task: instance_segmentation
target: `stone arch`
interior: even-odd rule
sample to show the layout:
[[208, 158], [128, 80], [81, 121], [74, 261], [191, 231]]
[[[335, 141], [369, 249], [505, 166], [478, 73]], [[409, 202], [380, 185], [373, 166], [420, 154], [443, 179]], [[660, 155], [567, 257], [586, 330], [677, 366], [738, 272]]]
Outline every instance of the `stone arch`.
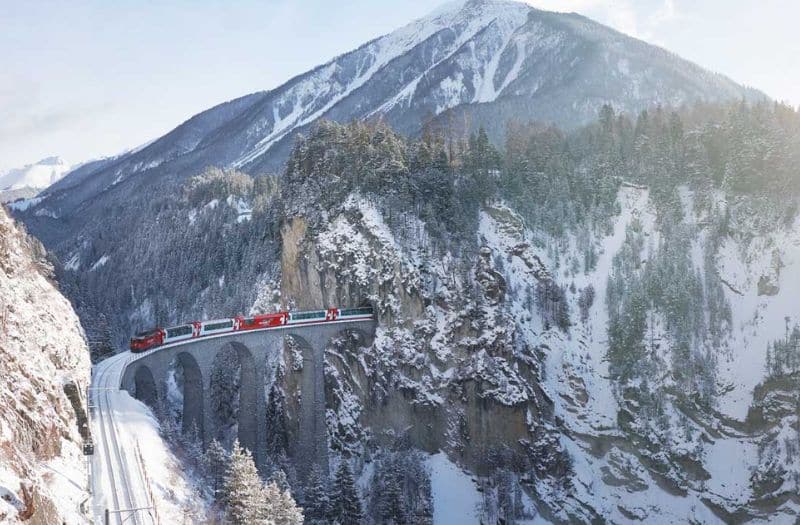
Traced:
[[152, 372], [149, 367], [143, 364], [139, 364], [136, 369], [133, 377], [134, 389], [134, 397], [147, 405], [152, 409], [156, 409], [158, 400], [158, 392], [155, 380]]
[[257, 365], [253, 353], [247, 345], [237, 341], [227, 341], [218, 350], [211, 365], [210, 378], [210, 405], [212, 412], [211, 419], [214, 423], [215, 438], [226, 441], [224, 433], [233, 422], [237, 425], [236, 436], [242, 446], [257, 454], [258, 437], [258, 397], [259, 389], [264, 390], [264, 384], [258, 385]]
[[177, 354], [173, 362], [173, 368], [180, 367], [183, 399], [181, 416], [182, 430], [186, 434], [195, 426], [200, 436], [204, 436], [204, 385], [202, 371], [195, 358], [191, 353], [183, 351]]

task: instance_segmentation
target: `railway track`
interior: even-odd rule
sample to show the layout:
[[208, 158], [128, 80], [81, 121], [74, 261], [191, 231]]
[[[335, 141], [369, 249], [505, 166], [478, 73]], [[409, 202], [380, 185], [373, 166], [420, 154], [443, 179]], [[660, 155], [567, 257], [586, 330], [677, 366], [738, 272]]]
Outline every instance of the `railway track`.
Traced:
[[93, 491], [95, 499], [95, 521], [103, 524], [107, 518], [109, 523], [120, 524], [150, 525], [157, 522], [148, 508], [152, 506], [145, 489], [141, 466], [137, 456], [123, 433], [119, 431], [115, 404], [116, 396], [122, 395], [119, 391], [119, 379], [125, 361], [115, 356], [97, 366], [92, 388], [92, 399], [95, 410], [95, 435], [100, 437], [99, 449], [93, 465]]

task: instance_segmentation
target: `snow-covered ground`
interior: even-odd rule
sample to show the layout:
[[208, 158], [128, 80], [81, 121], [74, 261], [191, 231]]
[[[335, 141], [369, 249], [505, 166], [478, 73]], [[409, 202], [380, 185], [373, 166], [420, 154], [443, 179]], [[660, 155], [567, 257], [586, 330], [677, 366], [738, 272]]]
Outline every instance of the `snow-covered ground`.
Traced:
[[431, 486], [434, 503], [433, 518], [435, 525], [479, 525], [478, 509], [482, 499], [481, 495], [471, 477], [450, 461], [444, 453], [440, 452], [430, 457], [428, 463], [431, 469]]
[[[131, 354], [125, 352], [106, 359], [94, 367], [91, 396], [93, 409], [92, 422], [95, 450], [92, 472], [93, 507], [95, 519], [101, 524], [105, 509], [112, 511], [135, 508], [144, 509], [135, 512], [135, 522], [140, 524], [159, 523], [183, 523], [187, 515], [196, 512], [197, 502], [193, 501], [191, 482], [186, 479], [181, 466], [159, 434], [159, 426], [149, 408], [120, 389], [120, 380]], [[111, 523], [133, 522], [130, 512], [111, 512]]]

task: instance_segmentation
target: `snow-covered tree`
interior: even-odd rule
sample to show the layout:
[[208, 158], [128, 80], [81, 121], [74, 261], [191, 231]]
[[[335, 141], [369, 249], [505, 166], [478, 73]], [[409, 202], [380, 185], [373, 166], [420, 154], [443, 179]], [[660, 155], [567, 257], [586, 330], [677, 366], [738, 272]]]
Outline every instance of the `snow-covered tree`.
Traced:
[[304, 500], [305, 515], [308, 523], [326, 523], [330, 509], [328, 482], [328, 478], [318, 465], [314, 465], [311, 470], [305, 485]]
[[263, 520], [266, 512], [267, 504], [262, 482], [258, 473], [250, 451], [240, 446], [237, 439], [234, 444], [226, 474], [224, 479], [223, 492], [227, 518], [234, 524], [251, 524]]
[[269, 481], [276, 484], [280, 490], [285, 491], [290, 490], [290, 484], [288, 480], [288, 477], [285, 472], [282, 468], [278, 467], [274, 471], [270, 477]]
[[282, 490], [277, 483], [271, 481], [264, 486], [262, 490], [263, 500], [264, 505], [262, 519], [271, 524], [278, 525], [298, 525], [304, 523], [304, 518], [302, 510], [296, 503], [291, 494], [288, 490]]
[[196, 423], [193, 423], [186, 432], [181, 435], [181, 441], [187, 458], [192, 464], [196, 465], [202, 469], [205, 467], [205, 459], [202, 444], [202, 437], [200, 434], [199, 429]]
[[204, 470], [209, 480], [212, 485], [215, 497], [223, 484], [229, 461], [229, 455], [219, 441], [213, 438], [206, 451], [204, 457]]
[[354, 478], [347, 461], [342, 460], [336, 472], [331, 493], [331, 500], [330, 504], [331, 508], [330, 516], [332, 521], [341, 525], [360, 523], [363, 518], [363, 514], [361, 502], [355, 484]]
[[405, 525], [408, 521], [404, 503], [402, 482], [399, 473], [386, 478], [385, 490], [382, 500], [382, 504], [379, 509], [380, 515], [387, 523], [391, 523], [397, 525]]

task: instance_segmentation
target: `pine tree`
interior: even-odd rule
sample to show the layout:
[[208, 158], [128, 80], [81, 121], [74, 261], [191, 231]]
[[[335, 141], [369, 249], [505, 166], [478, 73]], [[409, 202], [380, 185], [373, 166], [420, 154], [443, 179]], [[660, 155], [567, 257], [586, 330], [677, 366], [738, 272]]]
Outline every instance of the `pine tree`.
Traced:
[[767, 346], [766, 357], [766, 372], [768, 376], [775, 376], [774, 371], [775, 367], [772, 349], [772, 345], [770, 342]]
[[405, 525], [407, 522], [405, 509], [401, 476], [399, 472], [391, 472], [386, 480], [379, 510], [382, 518], [388, 523], [395, 525]]
[[104, 314], [100, 312], [99, 317], [99, 332], [97, 335], [99, 339], [96, 343], [95, 352], [95, 358], [99, 360], [114, 353], [113, 335], [112, 333], [110, 324]]
[[207, 476], [213, 487], [214, 495], [216, 500], [218, 492], [221, 488], [223, 483], [229, 460], [229, 455], [222, 445], [215, 439], [213, 439], [206, 450], [204, 458], [205, 470]]
[[355, 524], [359, 523], [363, 518], [363, 513], [360, 499], [357, 491], [352, 473], [346, 461], [342, 460], [336, 473], [331, 498], [331, 510], [330, 514], [332, 521], [341, 525]]
[[264, 518], [267, 503], [264, 493], [263, 485], [258, 473], [250, 451], [241, 447], [237, 439], [234, 444], [224, 482], [223, 491], [226, 508], [226, 515], [230, 522], [237, 525], [244, 525], [254, 523]]
[[277, 483], [271, 481], [262, 489], [262, 493], [264, 505], [263, 514], [260, 518], [267, 522], [276, 525], [299, 525], [303, 523], [304, 519], [302, 509], [298, 507], [291, 494], [288, 490], [282, 490]]
[[202, 435], [201, 437], [196, 421], [190, 427], [186, 433], [182, 434], [181, 438], [185, 453], [189, 461], [203, 469], [205, 466], [205, 459], [202, 447]]
[[285, 472], [282, 468], [278, 467], [274, 471], [270, 477], [269, 481], [276, 484], [281, 491], [290, 491], [290, 485], [288, 479], [288, 477]]
[[328, 479], [318, 465], [314, 465], [309, 474], [305, 487], [304, 499], [305, 505], [305, 513], [308, 523], [327, 523], [327, 518], [330, 510], [330, 506], [328, 490]]
[[169, 441], [172, 441], [179, 434], [176, 422], [171, 412], [167, 399], [163, 396], [159, 395], [156, 401], [155, 414], [159, 424], [161, 435]]
[[496, 476], [497, 480], [497, 519], [503, 523], [513, 523], [514, 517], [514, 508], [512, 480], [511, 474], [506, 470], [501, 470]]

